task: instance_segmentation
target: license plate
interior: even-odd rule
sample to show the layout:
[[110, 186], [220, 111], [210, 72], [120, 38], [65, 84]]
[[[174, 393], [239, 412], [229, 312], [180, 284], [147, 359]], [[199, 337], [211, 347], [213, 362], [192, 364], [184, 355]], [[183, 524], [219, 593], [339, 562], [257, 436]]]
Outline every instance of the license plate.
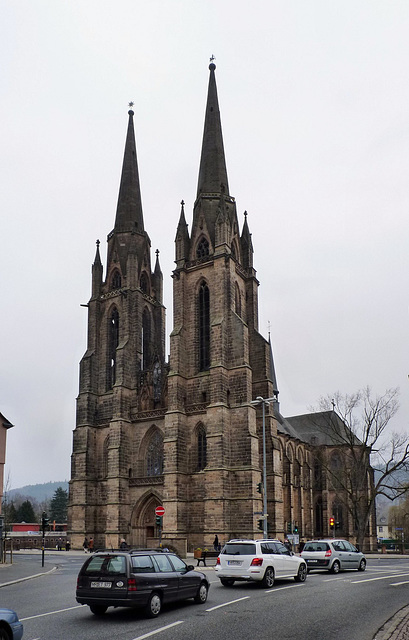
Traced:
[[310, 559], [312, 560], [307, 560], [307, 562], [308, 564], [313, 563], [317, 563], [317, 560], [315, 559]]
[[232, 560], [234, 561], [228, 561], [228, 565], [241, 566], [242, 562], [240, 561]]
[[111, 588], [112, 584], [112, 582], [101, 582], [93, 581], [90, 586], [92, 587], [90, 588]]

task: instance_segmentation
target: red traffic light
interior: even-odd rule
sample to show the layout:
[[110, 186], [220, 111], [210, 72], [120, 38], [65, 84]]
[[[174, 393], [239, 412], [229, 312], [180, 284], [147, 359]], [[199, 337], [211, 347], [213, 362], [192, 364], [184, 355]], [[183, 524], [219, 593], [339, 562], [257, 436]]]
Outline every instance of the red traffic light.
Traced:
[[330, 527], [333, 528], [335, 524], [335, 522], [334, 517], [331, 517], [329, 521]]

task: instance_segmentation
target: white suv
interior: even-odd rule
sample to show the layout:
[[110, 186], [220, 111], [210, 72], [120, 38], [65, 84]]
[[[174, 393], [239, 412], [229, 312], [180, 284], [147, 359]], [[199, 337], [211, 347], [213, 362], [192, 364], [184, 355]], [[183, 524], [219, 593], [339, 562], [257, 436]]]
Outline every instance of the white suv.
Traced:
[[305, 582], [307, 575], [307, 566], [304, 560], [292, 553], [280, 540], [270, 539], [253, 540], [241, 539], [235, 539], [226, 543], [217, 559], [215, 569], [223, 586], [232, 586], [235, 581], [255, 581], [268, 588], [272, 587], [276, 578], [293, 578], [298, 582]]

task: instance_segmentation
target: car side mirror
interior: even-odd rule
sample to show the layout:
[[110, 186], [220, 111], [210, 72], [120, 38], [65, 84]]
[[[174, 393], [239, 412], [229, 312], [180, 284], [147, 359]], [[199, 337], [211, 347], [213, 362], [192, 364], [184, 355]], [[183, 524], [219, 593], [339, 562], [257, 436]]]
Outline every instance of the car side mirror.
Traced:
[[187, 571], [191, 571], [194, 570], [194, 566], [192, 565], [188, 565], [187, 567]]

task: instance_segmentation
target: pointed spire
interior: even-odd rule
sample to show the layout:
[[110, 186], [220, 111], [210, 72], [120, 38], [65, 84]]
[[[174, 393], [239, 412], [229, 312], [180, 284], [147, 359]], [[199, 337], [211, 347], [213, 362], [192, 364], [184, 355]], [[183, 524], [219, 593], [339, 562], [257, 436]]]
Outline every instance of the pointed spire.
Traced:
[[101, 260], [99, 247], [100, 245], [100, 241], [101, 240], [97, 239], [96, 244], [96, 253], [93, 265], [96, 266], [102, 266], [102, 262]]
[[273, 387], [273, 392], [277, 399], [279, 394], [277, 381], [274, 364], [273, 354], [270, 336], [270, 332], [269, 330], [268, 339], [270, 351], [270, 379], [272, 383]]
[[100, 252], [99, 247], [101, 241], [97, 240], [95, 245], [97, 246], [96, 251], [94, 262], [92, 266], [92, 292], [91, 296], [93, 299], [98, 297], [101, 291], [103, 274], [103, 268], [100, 256]]
[[242, 251], [243, 261], [243, 265], [245, 268], [249, 268], [253, 266], [253, 253], [254, 253], [251, 236], [247, 220], [247, 211], [245, 211], [244, 216], [245, 218], [242, 231], [241, 238], [240, 237]]
[[[137, 160], [135, 137], [133, 119], [134, 111], [128, 110], [129, 118], [120, 185], [116, 217], [115, 226], [115, 231], [133, 231], [139, 233], [144, 233], [144, 228], [142, 206]], [[128, 104], [133, 107], [133, 102]]]
[[201, 158], [199, 172], [197, 198], [202, 193], [220, 193], [224, 189], [224, 194], [229, 195], [229, 191], [226, 164], [225, 159], [221, 124], [215, 76], [216, 65], [212, 62], [209, 66], [210, 73], [208, 90]]

